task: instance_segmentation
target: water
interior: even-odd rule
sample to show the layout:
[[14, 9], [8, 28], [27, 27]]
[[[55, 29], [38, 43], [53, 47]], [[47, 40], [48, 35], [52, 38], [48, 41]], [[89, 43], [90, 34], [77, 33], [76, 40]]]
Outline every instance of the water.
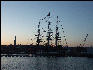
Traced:
[[3, 57], [5, 56], [1, 57], [1, 70], [93, 70], [93, 58], [79, 57]]

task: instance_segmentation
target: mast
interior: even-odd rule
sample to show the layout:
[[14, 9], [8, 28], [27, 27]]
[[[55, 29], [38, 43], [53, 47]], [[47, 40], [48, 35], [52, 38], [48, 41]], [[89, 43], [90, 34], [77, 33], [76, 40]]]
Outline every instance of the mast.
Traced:
[[40, 42], [42, 42], [40, 38], [40, 23], [39, 21], [38, 28], [38, 34], [34, 36], [37, 36], [37, 42], [36, 40], [38, 47], [40, 44]]
[[48, 34], [47, 38], [48, 44], [47, 42], [48, 46], [50, 44], [50, 40], [52, 40], [51, 35], [53, 33], [51, 29], [50, 28], [50, 24], [51, 22], [49, 20], [48, 25], [48, 30], [47, 34]]
[[58, 40], [61, 40], [61, 36], [60, 38], [59, 36], [58, 25], [57, 27], [59, 20], [58, 19], [58, 15], [57, 17], [57, 21], [56, 30], [55, 39], [55, 43], [56, 47], [58, 44]]
[[86, 37], [84, 39], [83, 44], [78, 45], [81, 47], [84, 47], [86, 41], [88, 36], [88, 34], [86, 34]]
[[[51, 36], [52, 38], [52, 33], [53, 33], [50, 27], [50, 26], [52, 22], [51, 23], [48, 19], [48, 30], [46, 38], [47, 36], [47, 45], [50, 45], [50, 40], [52, 40], [52, 39]], [[50, 18], [50, 13], [49, 11], [49, 14], [46, 16], [49, 16], [48, 18]]]

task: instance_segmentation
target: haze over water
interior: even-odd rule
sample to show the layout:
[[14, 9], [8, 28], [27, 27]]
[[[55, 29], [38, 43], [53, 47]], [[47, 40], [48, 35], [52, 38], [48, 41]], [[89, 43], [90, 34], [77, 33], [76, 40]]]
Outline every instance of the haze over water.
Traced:
[[[56, 16], [59, 16], [59, 19], [63, 21], [58, 25], [61, 25], [61, 23], [64, 27], [65, 34], [67, 38], [68, 44], [70, 46], [76, 46], [83, 42], [84, 38], [88, 32], [89, 35], [87, 40], [85, 46], [93, 46], [93, 2], [91, 1], [83, 1], [85, 2], [79, 1], [81, 2], [77, 1], [73, 2], [74, 1], [65, 1], [67, 2], [61, 1], [57, 1], [59, 2], [53, 1], [26, 1], [28, 2], [20, 1], [17, 2], [13, 1], [2, 1], [1, 4], [1, 43], [2, 45], [6, 45], [13, 44], [14, 42], [14, 37], [16, 34], [17, 40], [17, 44], [30, 44], [32, 43], [31, 38], [33, 39], [33, 43], [35, 44], [36, 39], [33, 38], [35, 38], [34, 34], [37, 34], [37, 27], [39, 20], [40, 19], [44, 17], [50, 12], [51, 17], [52, 17], [51, 21], [53, 22], [51, 28], [55, 33]], [[47, 23], [42, 22], [41, 24], [42, 27], [47, 28]], [[62, 44], [64, 44], [64, 38], [62, 38]], [[60, 29], [61, 35], [62, 37], [63, 35]]]

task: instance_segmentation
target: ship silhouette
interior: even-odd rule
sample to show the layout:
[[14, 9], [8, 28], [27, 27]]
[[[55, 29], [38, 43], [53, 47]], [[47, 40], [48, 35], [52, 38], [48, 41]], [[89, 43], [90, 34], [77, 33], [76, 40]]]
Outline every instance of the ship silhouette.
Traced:
[[[62, 56], [64, 57], [69, 56], [80, 57], [84, 56], [82, 57], [89, 57], [89, 56], [93, 57], [93, 54], [87, 52], [89, 51], [87, 49], [90, 47], [84, 47], [85, 44], [88, 36], [88, 34], [86, 34], [86, 37], [84, 39], [84, 43], [79, 45], [78, 47], [69, 47], [68, 44], [66, 36], [64, 34], [65, 33], [63, 25], [60, 25], [61, 29], [61, 30], [64, 36], [63, 35], [65, 42], [66, 45], [64, 47], [61, 43], [62, 39], [61, 38], [58, 25], [59, 25], [59, 23], [63, 21], [59, 20], [59, 18], [57, 15], [56, 19], [55, 34], [55, 36], [52, 35], [54, 34], [53, 31], [50, 26], [51, 26], [52, 22], [49, 20], [51, 17], [51, 13], [49, 12], [44, 18], [40, 19], [38, 25], [37, 34], [35, 34], [36, 40], [36, 45], [30, 44], [32, 45], [16, 45], [16, 37], [15, 35], [14, 45], [7, 45], [9, 46], [5, 45], [2, 45], [1, 48], [1, 54], [4, 54], [1, 56], [12, 56], [10, 55], [15, 56], [15, 55], [12, 54], [18, 54], [16, 55], [17, 57], [19, 53], [20, 54], [23, 54], [19, 56], [30, 56], [30, 54], [33, 56]], [[46, 30], [42, 27], [41, 29], [40, 25], [41, 27], [41, 22], [44, 21], [47, 23], [47, 30]], [[41, 30], [42, 28], [43, 32], [47, 33], [46, 37], [46, 41], [42, 41], [44, 40], [42, 38], [45, 36], [41, 34]], [[55, 40], [55, 44], [51, 44], [52, 40]], [[43, 43], [42, 45], [39, 43]], [[25, 54], [27, 55], [22, 55]], [[93, 48], [92, 49], [93, 51]], [[6, 54], [8, 55], [5, 55]]]

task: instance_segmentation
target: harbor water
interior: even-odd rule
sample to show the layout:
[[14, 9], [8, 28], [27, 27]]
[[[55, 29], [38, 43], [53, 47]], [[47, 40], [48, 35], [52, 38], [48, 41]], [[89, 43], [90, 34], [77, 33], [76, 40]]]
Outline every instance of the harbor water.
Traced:
[[17, 56], [11, 57], [7, 57], [3, 56], [2, 58], [1, 56], [1, 70], [93, 70], [93, 58], [81, 57], [45, 57], [41, 56], [40, 58], [40, 56], [36, 57], [15, 57]]

